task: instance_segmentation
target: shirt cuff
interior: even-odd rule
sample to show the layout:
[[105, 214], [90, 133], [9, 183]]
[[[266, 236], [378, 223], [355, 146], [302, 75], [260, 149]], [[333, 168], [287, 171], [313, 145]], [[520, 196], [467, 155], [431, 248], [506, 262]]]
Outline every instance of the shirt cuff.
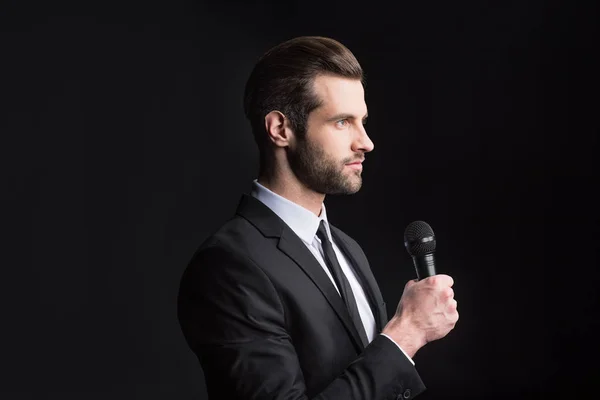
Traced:
[[415, 364], [411, 357], [410, 358], [399, 345], [389, 336], [385, 334], [381, 333], [381, 335], [386, 337], [394, 343], [402, 352], [408, 359], [413, 365], [414, 366]]

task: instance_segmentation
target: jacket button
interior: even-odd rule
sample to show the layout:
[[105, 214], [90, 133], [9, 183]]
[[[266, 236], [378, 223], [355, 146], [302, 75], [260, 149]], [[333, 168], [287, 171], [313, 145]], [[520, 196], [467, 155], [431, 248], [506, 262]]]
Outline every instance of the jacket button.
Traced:
[[403, 394], [404, 399], [408, 399], [410, 397], [411, 393], [410, 389], [406, 389]]

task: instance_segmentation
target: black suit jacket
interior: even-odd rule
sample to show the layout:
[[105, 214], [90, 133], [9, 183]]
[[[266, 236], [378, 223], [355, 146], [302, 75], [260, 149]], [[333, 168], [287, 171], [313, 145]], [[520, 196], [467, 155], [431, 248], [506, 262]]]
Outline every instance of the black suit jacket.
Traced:
[[[364, 347], [341, 298], [319, 263], [301, 240], [279, 217], [260, 201], [244, 194], [235, 216], [201, 245], [182, 276], [178, 300], [178, 315], [181, 327], [188, 344], [198, 358], [204, 372], [208, 394], [211, 399], [362, 399], [366, 400], [411, 398], [422, 392], [425, 388], [414, 366], [391, 340], [380, 335]], [[358, 244], [340, 230], [330, 225], [333, 238], [351, 261], [371, 304], [379, 333], [387, 322], [386, 307], [365, 255]]]

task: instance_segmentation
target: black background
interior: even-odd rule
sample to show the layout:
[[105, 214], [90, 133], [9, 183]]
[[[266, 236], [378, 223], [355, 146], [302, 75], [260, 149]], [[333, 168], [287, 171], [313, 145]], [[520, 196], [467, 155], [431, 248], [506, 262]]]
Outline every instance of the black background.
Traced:
[[248, 190], [257, 172], [257, 151], [242, 109], [243, 86], [256, 59], [271, 46], [297, 35], [324, 35], [340, 40], [354, 52], [367, 74], [368, 131], [376, 146], [365, 162], [364, 187], [356, 196], [326, 198], [330, 220], [362, 244], [392, 314], [406, 280], [414, 278], [414, 267], [402, 244], [403, 228], [413, 220], [429, 221], [438, 238], [438, 271], [453, 276], [461, 320], [445, 339], [427, 345], [414, 358], [427, 388], [421, 399], [540, 398], [582, 398], [585, 389], [594, 390], [598, 373], [597, 206], [595, 163], [598, 129], [597, 9], [573, 2], [494, 1], [363, 3], [309, 1], [280, 3], [252, 2], [76, 2], [70, 3], [13, 1], [1, 3], [1, 111], [4, 240], [2, 245], [0, 391], [2, 399], [205, 399], [204, 381], [199, 364], [185, 343], [176, 318], [175, 302], [180, 275], [197, 246], [234, 212], [241, 193]]

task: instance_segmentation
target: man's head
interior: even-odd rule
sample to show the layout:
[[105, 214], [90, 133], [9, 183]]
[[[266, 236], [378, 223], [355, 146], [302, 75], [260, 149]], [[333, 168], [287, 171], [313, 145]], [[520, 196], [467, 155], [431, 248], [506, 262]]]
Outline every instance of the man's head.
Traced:
[[244, 107], [260, 151], [261, 173], [268, 169], [281, 169], [281, 158], [300, 182], [310, 189], [322, 194], [353, 193], [359, 190], [361, 185], [361, 165], [347, 165], [364, 159], [364, 153], [372, 150], [373, 145], [362, 127], [367, 113], [363, 88], [364, 78], [362, 68], [352, 53], [340, 43], [332, 39], [320, 37], [299, 37], [280, 44], [265, 53], [253, 70], [247, 83], [244, 99]]

